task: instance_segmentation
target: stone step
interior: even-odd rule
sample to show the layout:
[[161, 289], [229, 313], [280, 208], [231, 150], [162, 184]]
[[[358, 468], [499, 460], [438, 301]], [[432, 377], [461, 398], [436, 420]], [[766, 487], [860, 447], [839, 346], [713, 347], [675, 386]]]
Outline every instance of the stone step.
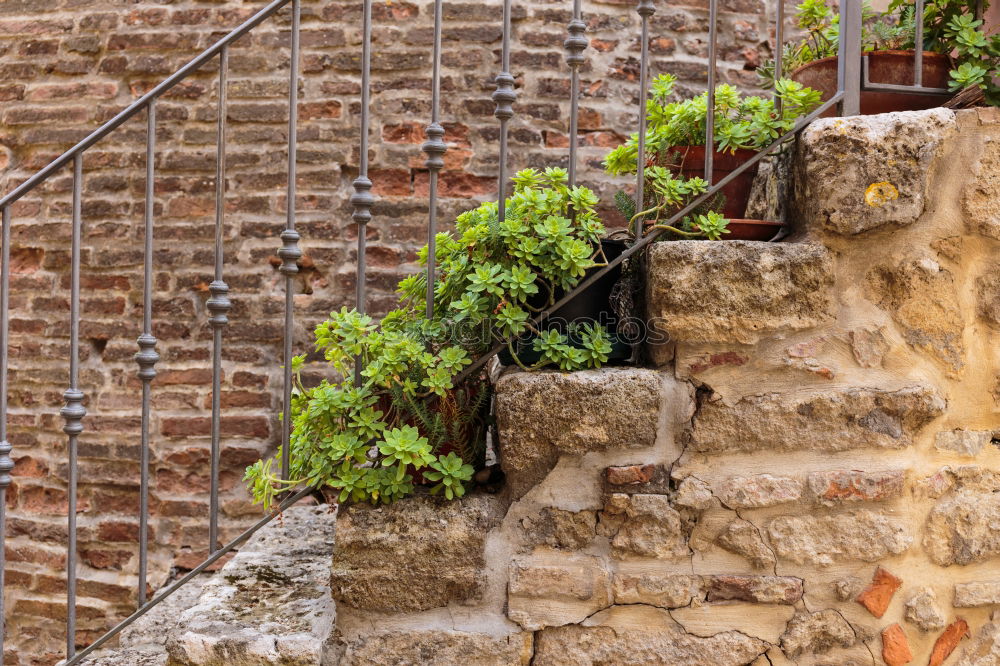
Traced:
[[98, 653], [86, 663], [102, 666], [239, 666], [260, 666], [276, 664], [288, 666], [319, 666], [324, 663], [327, 642], [333, 631], [336, 612], [329, 585], [337, 511], [329, 506], [300, 506], [292, 507], [256, 533], [220, 571], [197, 586], [193, 581], [122, 633], [120, 648]]

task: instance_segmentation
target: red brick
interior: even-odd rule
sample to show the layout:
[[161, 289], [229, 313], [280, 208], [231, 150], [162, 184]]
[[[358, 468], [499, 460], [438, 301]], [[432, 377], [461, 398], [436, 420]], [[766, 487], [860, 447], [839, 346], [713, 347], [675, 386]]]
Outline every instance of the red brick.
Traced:
[[969, 635], [969, 627], [967, 623], [964, 619], [958, 618], [945, 629], [935, 642], [929, 661], [928, 666], [941, 666], [956, 648], [961, 640]]
[[608, 483], [612, 485], [631, 485], [647, 483], [651, 481], [656, 471], [656, 466], [652, 464], [639, 465], [612, 467], [606, 468], [606, 478]]
[[882, 656], [886, 666], [903, 666], [913, 660], [913, 655], [909, 645], [908, 640], [902, 628], [899, 624], [893, 624], [886, 628], [882, 632], [882, 641], [883, 645]]
[[875, 472], [868, 472], [856, 470], [839, 470], [809, 474], [808, 487], [820, 502], [829, 504], [843, 502], [870, 501], [880, 501], [898, 497], [902, 494], [905, 474], [902, 470], [895, 470]]
[[882, 618], [895, 593], [902, 584], [902, 580], [880, 567], [876, 570], [872, 581], [869, 585], [857, 598], [857, 602], [864, 606], [875, 617]]
[[130, 561], [133, 556], [132, 552], [120, 549], [96, 548], [85, 547], [79, 550], [80, 559], [89, 566], [98, 569], [107, 569], [118, 570], [122, 569], [124, 565]]

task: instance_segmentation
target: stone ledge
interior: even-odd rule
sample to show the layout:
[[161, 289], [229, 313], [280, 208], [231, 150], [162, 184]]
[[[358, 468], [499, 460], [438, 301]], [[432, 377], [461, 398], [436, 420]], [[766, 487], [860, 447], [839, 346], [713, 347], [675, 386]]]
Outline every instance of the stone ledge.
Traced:
[[534, 373], [516, 372], [504, 375], [497, 384], [495, 403], [499, 434], [500, 461], [513, 497], [519, 498], [548, 475], [562, 454], [574, 455], [595, 451], [649, 447], [655, 443], [660, 407], [660, 395], [663, 378], [657, 371], [635, 368], [605, 368], [571, 373], [543, 372]]
[[528, 666], [532, 658], [533, 638], [532, 633], [519, 633], [497, 637], [483, 633], [436, 630], [400, 630], [366, 636], [342, 646], [343, 653], [337, 666], [413, 666], [426, 664], [484, 666]]
[[817, 229], [841, 235], [855, 235], [875, 229], [897, 227], [912, 224], [923, 214], [927, 199], [928, 171], [941, 143], [954, 132], [957, 126], [954, 111], [939, 108], [926, 111], [902, 112], [817, 120], [804, 130], [799, 141], [796, 159], [793, 215], [809, 230]]
[[719, 400], [701, 400], [691, 428], [691, 445], [693, 450], [704, 453], [719, 453], [769, 450], [773, 451], [804, 450], [838, 451], [862, 448], [898, 449], [913, 445], [915, 434], [945, 410], [945, 402], [932, 388], [917, 386], [893, 391], [873, 388], [834, 389], [813, 394], [777, 393], [746, 397], [731, 405]]
[[425, 495], [416, 495], [387, 506], [356, 504], [343, 507], [339, 516], [330, 580], [333, 596], [337, 602], [356, 609], [394, 613], [425, 610], [479, 599], [486, 587], [485, 566], [485, 545], [487, 533], [498, 524], [503, 514], [503, 506], [497, 498], [484, 495], [470, 495], [460, 500], [450, 501]]
[[680, 342], [749, 344], [768, 334], [811, 328], [832, 318], [833, 261], [828, 249], [815, 244], [771, 243], [744, 241], [711, 242], [703, 241], [656, 242], [649, 250], [646, 294], [647, 314], [654, 332]]
[[331, 506], [291, 506], [283, 515], [259, 531], [218, 574], [203, 587], [198, 603], [179, 615], [176, 628], [168, 636], [166, 644], [170, 664], [198, 666], [216, 664], [231, 666], [255, 666], [265, 664], [283, 664], [287, 666], [309, 666], [321, 664], [324, 656], [324, 644], [334, 629], [335, 607], [327, 586], [329, 558], [333, 548], [336, 512]]

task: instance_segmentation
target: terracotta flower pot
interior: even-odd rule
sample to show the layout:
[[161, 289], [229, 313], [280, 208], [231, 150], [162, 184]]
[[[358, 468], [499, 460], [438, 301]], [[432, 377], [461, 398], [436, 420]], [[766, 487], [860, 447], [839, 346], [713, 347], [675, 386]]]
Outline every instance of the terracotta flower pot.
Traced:
[[[720, 190], [725, 199], [722, 212], [726, 218], [737, 219], [744, 217], [751, 189], [758, 166], [754, 165], [743, 172]], [[755, 150], [739, 149], [735, 153], [723, 152], [715, 152], [713, 158], [713, 182], [718, 182], [755, 155]], [[685, 178], [704, 177], [705, 153], [705, 146], [676, 146], [669, 151], [680, 153], [682, 161], [680, 171]]]
[[722, 235], [722, 240], [771, 241], [784, 226], [781, 222], [751, 219], [730, 219], [727, 228], [730, 233]]
[[[867, 53], [869, 60], [869, 77], [871, 82], [901, 85], [912, 85], [914, 81], [914, 51], [891, 50]], [[911, 93], [861, 92], [861, 115], [869, 115], [896, 111], [921, 110], [940, 106], [948, 96]], [[828, 57], [808, 63], [792, 72], [789, 78], [806, 86], [821, 91], [824, 103], [837, 92], [838, 57]], [[951, 66], [950, 59], [945, 55], [925, 51], [923, 57], [923, 83], [924, 87], [947, 88]], [[836, 116], [836, 109], [830, 109], [823, 115], [829, 117]]]

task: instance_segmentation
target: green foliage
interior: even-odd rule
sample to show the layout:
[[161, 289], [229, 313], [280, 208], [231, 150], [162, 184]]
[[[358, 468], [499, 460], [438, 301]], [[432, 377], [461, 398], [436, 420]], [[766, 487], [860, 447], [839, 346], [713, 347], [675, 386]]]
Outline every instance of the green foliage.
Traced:
[[[924, 38], [922, 49], [950, 56], [954, 65], [950, 72], [949, 88], [954, 92], [972, 86], [983, 88], [987, 103], [1000, 106], [1000, 86], [995, 82], [1000, 75], [1000, 33], [987, 30], [982, 19], [976, 18], [977, 1], [973, 0], [926, 0], [924, 7], [923, 20]], [[804, 35], [799, 41], [783, 45], [782, 52], [783, 72], [788, 72], [820, 58], [836, 56], [839, 42], [839, 17], [825, 0], [805, 0], [797, 7], [796, 20]], [[865, 2], [863, 12], [862, 49], [866, 52], [890, 49], [915, 49], [916, 7], [914, 0], [892, 0], [885, 12], [876, 12]], [[758, 71], [765, 86], [774, 84], [774, 61], [763, 63]], [[982, 10], [988, 9], [989, 3], [983, 1]]]
[[[462, 496], [476, 468], [484, 465], [483, 414], [490, 401], [490, 385], [482, 373], [456, 385], [456, 376], [498, 339], [532, 332], [545, 344], [544, 358], [532, 367], [555, 366], [564, 370], [601, 367], [612, 350], [608, 333], [599, 326], [582, 326], [575, 346], [560, 332], [538, 330], [531, 321], [533, 314], [554, 303], [559, 291], [573, 288], [590, 268], [604, 262], [599, 241], [605, 230], [594, 208], [599, 199], [584, 187], [568, 188], [566, 170], [551, 167], [543, 172], [529, 169], [515, 175], [513, 195], [507, 199], [505, 219], [499, 220], [497, 203], [486, 203], [457, 217], [455, 232], [437, 234], [433, 318], [425, 314], [426, 271], [408, 277], [399, 284], [400, 306], [377, 323], [369, 316], [344, 308], [315, 328], [315, 347], [339, 378], [306, 388], [301, 379], [305, 358], [297, 357], [291, 365], [297, 382], [291, 404], [290, 478], [282, 481], [271, 458], [248, 467], [245, 477], [256, 501], [269, 507], [280, 493], [299, 485], [333, 488], [339, 501], [391, 502], [412, 492], [419, 477], [436, 484], [431, 490], [450, 499]], [[428, 248], [417, 253], [420, 264], [426, 265]], [[356, 382], [353, 369], [359, 361], [364, 369]]]
[[[701, 178], [685, 178], [678, 173], [682, 156], [678, 147], [705, 145], [708, 92], [687, 100], [672, 101], [676, 77], [664, 73], [653, 80], [647, 105], [646, 162], [644, 171], [645, 195], [641, 207], [621, 192], [616, 197], [616, 206], [633, 222], [638, 219], [651, 220], [654, 227], [668, 229], [682, 237], [720, 239], [726, 231], [727, 220], [716, 211], [721, 205], [717, 200], [711, 207], [700, 207], [682, 221], [680, 228], [659, 224], [660, 219], [673, 215], [709, 189], [709, 184]], [[777, 82], [776, 93], [782, 104], [778, 109], [772, 99], [742, 95], [732, 86], [725, 84], [716, 87], [714, 103], [714, 137], [717, 151], [734, 152], [739, 149], [760, 150], [795, 127], [796, 121], [820, 105], [820, 93], [791, 80], [783, 79]], [[611, 151], [604, 160], [605, 171], [612, 175], [635, 174], [638, 162], [638, 134], [633, 134], [627, 142]]]

